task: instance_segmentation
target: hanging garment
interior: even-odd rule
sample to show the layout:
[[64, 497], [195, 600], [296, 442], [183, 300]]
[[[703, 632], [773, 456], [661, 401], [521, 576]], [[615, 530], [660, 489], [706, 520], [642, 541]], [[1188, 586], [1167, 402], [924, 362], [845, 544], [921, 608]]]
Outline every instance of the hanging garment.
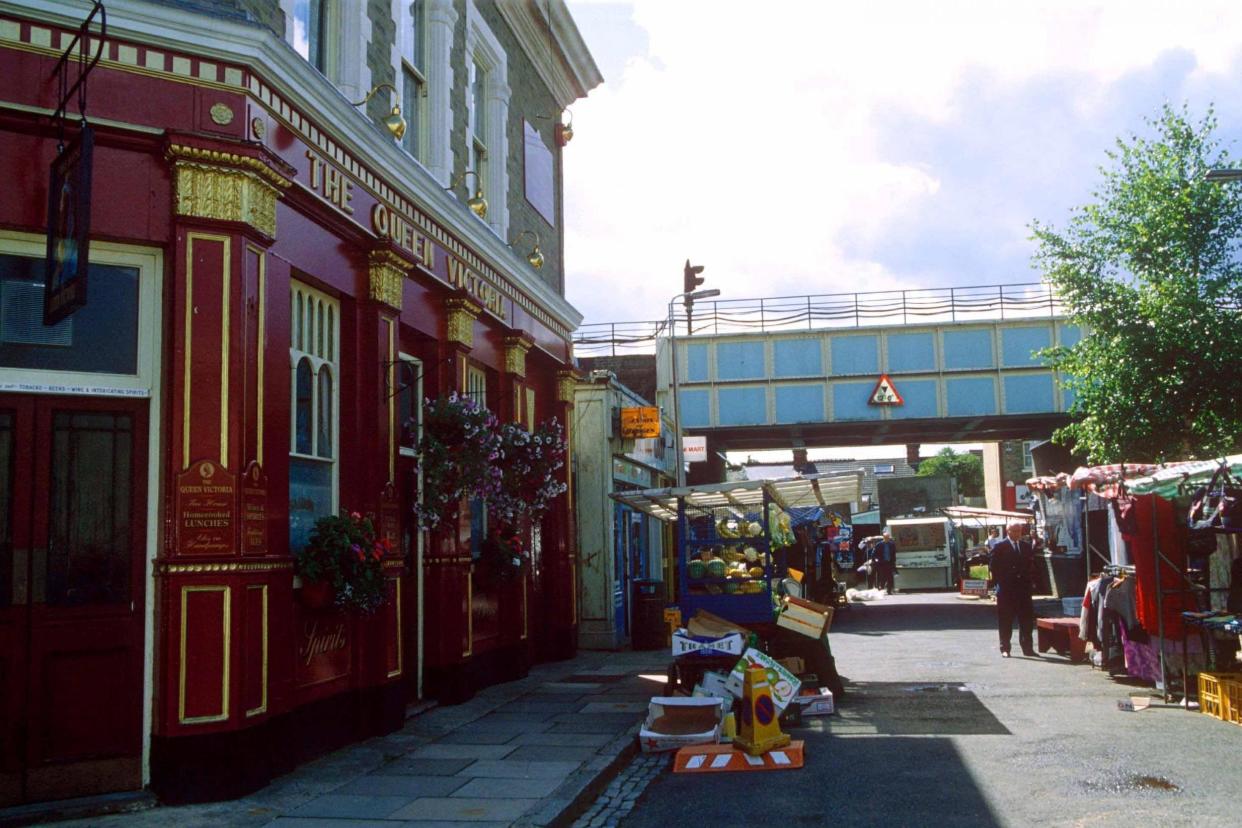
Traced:
[[1119, 566], [1132, 566], [1132, 560], [1114, 508], [1109, 508], [1105, 511], [1108, 516], [1109, 548], [1110, 558], [1112, 563]]
[[1089, 582], [1084, 594], [1083, 607], [1079, 621], [1079, 639], [1085, 641], [1089, 641], [1097, 645], [1099, 644], [1099, 623], [1103, 592], [1112, 576], [1104, 575]]
[[1135, 579], [1131, 577], [1114, 580], [1109, 589], [1104, 602], [1105, 608], [1117, 613], [1128, 630], [1133, 628], [1138, 624], [1135, 594]]
[[[1181, 611], [1196, 609], [1183, 590], [1185, 584], [1182, 574], [1186, 566], [1184, 526], [1178, 518], [1170, 501], [1152, 495], [1134, 496], [1132, 508], [1134, 533], [1125, 536], [1134, 560], [1136, 583], [1137, 620], [1148, 633], [1155, 635], [1160, 631], [1157, 591], [1162, 588], [1166, 594], [1159, 596], [1164, 608], [1163, 631], [1165, 638], [1181, 638], [1183, 627]], [[1167, 560], [1160, 561], [1161, 585], [1156, 584], [1156, 562], [1157, 538], [1159, 550]], [[1125, 532], [1126, 523], [1123, 519], [1122, 525]]]

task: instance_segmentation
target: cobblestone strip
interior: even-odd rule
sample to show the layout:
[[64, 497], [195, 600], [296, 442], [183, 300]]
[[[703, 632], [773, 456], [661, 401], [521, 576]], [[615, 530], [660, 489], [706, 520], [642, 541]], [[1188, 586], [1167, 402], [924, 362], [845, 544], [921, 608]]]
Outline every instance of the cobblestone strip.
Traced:
[[573, 828], [614, 828], [632, 809], [650, 782], [668, 767], [670, 754], [651, 754], [639, 753], [599, 796], [587, 811], [573, 824]]

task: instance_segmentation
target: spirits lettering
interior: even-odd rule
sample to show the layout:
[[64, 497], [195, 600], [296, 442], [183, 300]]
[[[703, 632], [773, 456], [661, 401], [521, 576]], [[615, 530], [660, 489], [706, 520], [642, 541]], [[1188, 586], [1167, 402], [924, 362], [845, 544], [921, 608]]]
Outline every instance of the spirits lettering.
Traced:
[[344, 649], [347, 642], [343, 623], [338, 623], [321, 631], [319, 621], [307, 621], [304, 630], [303, 640], [299, 649], [299, 655], [305, 666], [309, 666], [312, 660], [319, 656]]

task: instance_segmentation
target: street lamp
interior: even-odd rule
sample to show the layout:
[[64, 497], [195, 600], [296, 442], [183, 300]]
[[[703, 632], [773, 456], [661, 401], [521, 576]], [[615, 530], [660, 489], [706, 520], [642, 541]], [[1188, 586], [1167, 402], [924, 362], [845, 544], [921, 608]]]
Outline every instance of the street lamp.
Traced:
[[707, 289], [698, 291], [682, 292], [669, 299], [668, 308], [671, 366], [671, 386], [674, 433], [674, 445], [676, 465], [676, 486], [680, 488], [685, 486], [685, 475], [678, 395], [678, 363], [676, 349], [676, 339], [674, 309], [674, 305], [679, 299], [691, 304], [696, 300], [720, 296], [720, 289]]

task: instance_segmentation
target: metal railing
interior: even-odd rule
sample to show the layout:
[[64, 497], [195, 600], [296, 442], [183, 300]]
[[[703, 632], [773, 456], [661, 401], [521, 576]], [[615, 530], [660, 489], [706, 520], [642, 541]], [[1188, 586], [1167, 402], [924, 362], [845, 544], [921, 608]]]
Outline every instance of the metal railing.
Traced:
[[[692, 317], [693, 330], [687, 330], [685, 314], [679, 310], [675, 324], [677, 336], [781, 332], [891, 325], [918, 325], [1018, 319], [1055, 318], [1064, 315], [1061, 303], [1049, 287], [1039, 282], [1002, 285], [702, 301], [694, 305]], [[577, 356], [596, 356], [654, 352], [657, 339], [668, 335], [669, 319], [653, 321], [582, 324], [574, 334], [574, 349]]]

